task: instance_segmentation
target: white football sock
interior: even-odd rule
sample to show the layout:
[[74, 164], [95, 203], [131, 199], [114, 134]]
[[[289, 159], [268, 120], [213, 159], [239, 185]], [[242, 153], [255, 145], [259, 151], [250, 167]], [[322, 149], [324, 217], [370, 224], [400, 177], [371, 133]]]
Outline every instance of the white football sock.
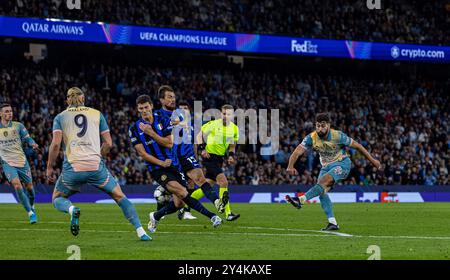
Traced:
[[300, 203], [303, 204], [306, 202], [306, 197], [307, 196], [303, 195], [299, 197]]
[[337, 222], [335, 218], [333, 217], [329, 218], [328, 219], [329, 223], [336, 225], [337, 225]]
[[138, 237], [140, 237], [146, 234], [146, 233], [142, 226], [136, 229], [136, 230]]
[[74, 206], [73, 205], [69, 207], [69, 214], [72, 215], [73, 213]]

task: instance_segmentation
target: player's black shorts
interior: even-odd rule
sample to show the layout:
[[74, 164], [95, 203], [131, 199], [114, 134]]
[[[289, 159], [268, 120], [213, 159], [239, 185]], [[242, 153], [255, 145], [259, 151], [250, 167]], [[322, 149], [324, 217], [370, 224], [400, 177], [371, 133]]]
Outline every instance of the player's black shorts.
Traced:
[[193, 169], [201, 168], [201, 166], [197, 159], [196, 159], [194, 155], [190, 156], [185, 156], [183, 157], [181, 156], [178, 158], [180, 163], [182, 172], [185, 174], [187, 174], [187, 172]]
[[209, 179], [211, 179], [215, 181], [217, 176], [222, 173], [223, 173], [223, 169], [222, 168], [224, 160], [224, 156], [219, 156], [214, 154], [210, 154], [210, 158], [203, 158], [203, 166], [205, 167], [206, 171], [205, 177]]
[[183, 173], [178, 170], [178, 168], [172, 166], [170, 167], [157, 169], [151, 172], [151, 174], [154, 180], [164, 188], [167, 190], [167, 183], [171, 181], [176, 181], [182, 185], [183, 186], [187, 188], [188, 185], [185, 179], [185, 177]]

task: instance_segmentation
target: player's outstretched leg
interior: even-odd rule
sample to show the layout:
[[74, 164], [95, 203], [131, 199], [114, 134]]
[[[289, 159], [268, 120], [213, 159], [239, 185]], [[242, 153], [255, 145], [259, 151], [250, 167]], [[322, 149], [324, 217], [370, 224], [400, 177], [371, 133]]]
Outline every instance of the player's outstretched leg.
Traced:
[[[165, 216], [174, 213], [179, 209], [181, 208], [183, 204], [178, 201], [170, 201], [163, 207], [157, 211], [156, 212], [152, 212], [149, 214], [149, 218], [148, 229], [150, 233], [154, 233], [156, 230], [158, 222]], [[178, 206], [174, 203], [177, 202]], [[174, 200], [178, 200], [175, 197]]]
[[215, 227], [219, 226], [222, 222], [222, 220], [215, 214], [206, 209], [199, 201], [191, 197], [191, 196], [183, 186], [177, 182], [175, 181], [172, 181], [168, 182], [167, 187], [170, 192], [174, 194], [180, 199], [188, 206], [197, 211], [203, 215], [208, 217], [211, 221], [212, 222], [214, 227]]
[[321, 195], [324, 193], [324, 188], [319, 184], [317, 184], [314, 186], [305, 193], [305, 195], [299, 197], [300, 203], [303, 204], [308, 200]]
[[215, 214], [206, 209], [199, 201], [193, 198], [188, 194], [187, 195], [183, 200], [187, 205], [193, 209], [194, 209], [199, 212], [203, 215], [209, 218], [210, 218], [213, 223], [213, 226], [216, 227], [220, 225], [221, 223], [221, 219]]
[[198, 196], [199, 197], [192, 195], [192, 197], [200, 201], [200, 199], [204, 196], [213, 203], [217, 210], [217, 212], [221, 213], [225, 212], [225, 207], [227, 206], [229, 198], [228, 195], [223, 196], [219, 197], [219, 195], [213, 188], [211, 184], [207, 181], [203, 172], [201, 168], [196, 168], [191, 170], [187, 174], [200, 188], [201, 192], [197, 192]]
[[[79, 218], [81, 213], [80, 208], [73, 206], [70, 200], [65, 197], [62, 196], [62, 193], [60, 193], [55, 189], [53, 203], [54, 207], [59, 211], [66, 213], [69, 213], [71, 217], [70, 224], [70, 230], [72, 234], [72, 235], [77, 236], [79, 233], [80, 228], [79, 227]], [[58, 194], [55, 195], [55, 192], [58, 192]]]
[[11, 181], [18, 199], [23, 206], [29, 217], [30, 224], [35, 224], [37, 221], [37, 217], [35, 213], [32, 210], [30, 203], [30, 201], [24, 190], [20, 181], [17, 177]]
[[196, 217], [191, 214], [191, 210], [190, 207], [184, 207], [180, 209], [178, 215], [178, 219], [181, 220], [185, 219], [186, 220], [194, 220], [198, 218]]
[[[191, 208], [188, 206], [184, 205], [179, 211], [178, 216], [177, 214], [179, 220], [184, 220], [182, 219], [189, 220], [194, 220], [198, 218], [194, 216], [193, 216], [191, 212]], [[190, 179], [188, 186], [188, 192], [191, 194], [194, 190], [194, 182], [191, 180]]]
[[339, 230], [339, 227], [335, 218], [334, 215], [332, 207], [332, 203], [327, 193], [323, 193], [323, 194], [319, 196], [320, 202], [323, 209], [328, 219], [328, 223], [326, 227], [321, 230], [327, 231], [330, 230]]
[[288, 195], [286, 195], [285, 198], [285, 200], [291, 204], [293, 206], [298, 209], [301, 209], [302, 208], [302, 204], [300, 202], [299, 198], [297, 196], [293, 197], [292, 197]]
[[306, 202], [306, 201], [311, 199], [317, 196], [322, 196], [320, 195], [324, 194], [324, 188], [319, 184], [317, 184], [311, 188], [303, 195], [299, 197], [291, 197], [288, 195], [285, 196], [286, 201], [290, 203], [299, 210]]
[[192, 179], [192, 181], [199, 186], [200, 186], [199, 191], [194, 191], [191, 196], [195, 199], [200, 200], [204, 195], [214, 204], [216, 208], [219, 213], [224, 213], [226, 205], [228, 204], [228, 194], [224, 197], [220, 198], [218, 193], [214, 190], [212, 186], [206, 179], [201, 168], [196, 168], [187, 172], [188, 177]]
[[115, 200], [117, 204], [121, 209], [124, 215], [129, 222], [133, 225], [140, 240], [144, 241], [148, 241], [152, 240], [150, 236], [148, 236], [142, 226], [138, 215], [136, 210], [134, 206], [128, 199], [122, 191], [119, 185], [116, 185], [110, 194], [111, 197]]

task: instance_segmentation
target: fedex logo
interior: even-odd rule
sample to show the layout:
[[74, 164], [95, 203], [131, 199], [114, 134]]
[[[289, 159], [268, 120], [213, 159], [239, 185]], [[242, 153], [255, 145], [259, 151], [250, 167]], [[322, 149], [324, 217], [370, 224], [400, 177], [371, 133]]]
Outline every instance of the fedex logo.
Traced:
[[302, 53], [306, 53], [317, 54], [318, 52], [318, 45], [314, 45], [311, 41], [305, 41], [302, 43], [298, 43], [297, 40], [292, 40], [291, 43], [291, 52]]

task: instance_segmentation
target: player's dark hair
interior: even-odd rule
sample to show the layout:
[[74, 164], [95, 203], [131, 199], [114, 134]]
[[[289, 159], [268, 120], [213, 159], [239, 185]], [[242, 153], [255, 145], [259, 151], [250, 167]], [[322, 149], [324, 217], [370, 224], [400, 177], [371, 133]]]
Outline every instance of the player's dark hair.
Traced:
[[183, 100], [179, 102], [179, 106], [187, 106], [190, 111], [191, 108], [188, 102], [184, 100]]
[[162, 85], [158, 90], [158, 98], [161, 99], [165, 98], [165, 93], [168, 92], [174, 92], [173, 88], [167, 85]]
[[221, 109], [224, 110], [233, 110], [234, 109], [232, 105], [228, 104], [226, 104], [222, 106]]
[[149, 95], [143, 94], [145, 95], [140, 95], [136, 100], [136, 105], [143, 104], [149, 102], [147, 103], [153, 104], [153, 103]]
[[322, 122], [331, 123], [330, 118], [328, 113], [319, 113], [317, 114], [316, 115], [316, 122]]
[[0, 105], [0, 110], [1, 110], [6, 107], [13, 107], [8, 103], [3, 103], [1, 104]]

